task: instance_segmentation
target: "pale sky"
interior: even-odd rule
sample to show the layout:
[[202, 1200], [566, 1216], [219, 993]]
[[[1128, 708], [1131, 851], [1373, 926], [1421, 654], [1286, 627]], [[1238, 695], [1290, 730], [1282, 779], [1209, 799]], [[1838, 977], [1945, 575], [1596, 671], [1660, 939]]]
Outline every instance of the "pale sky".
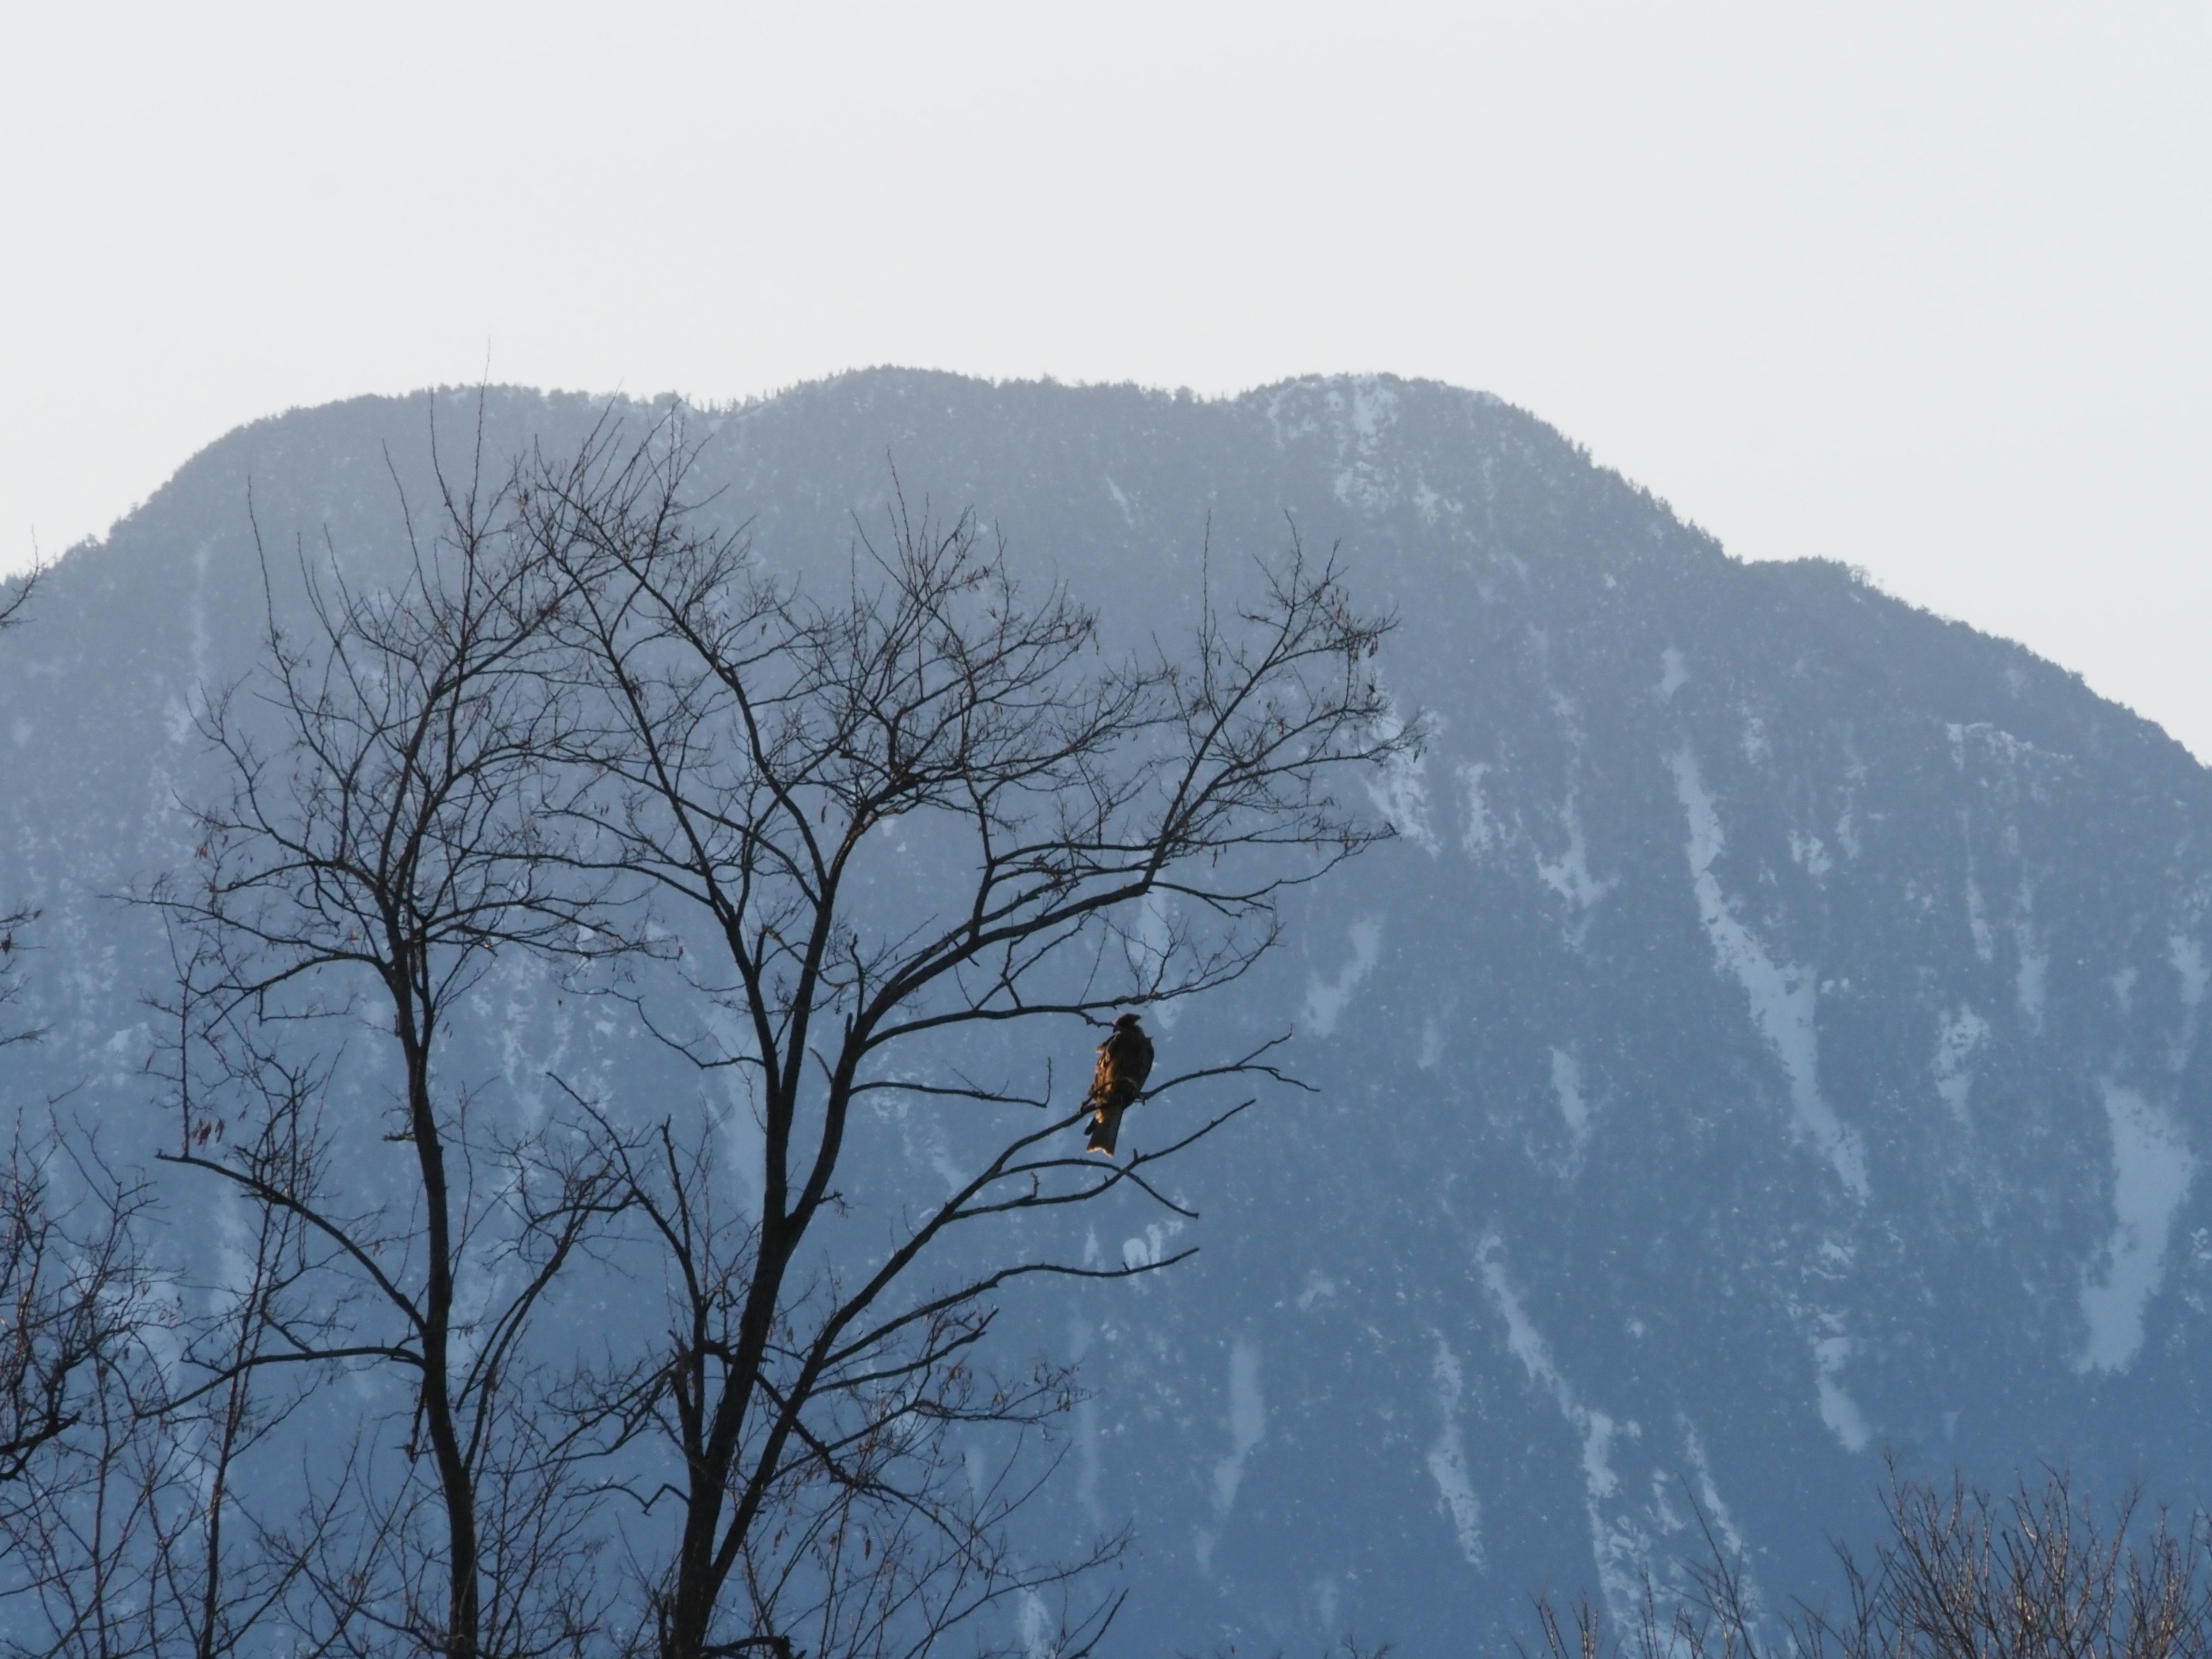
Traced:
[[196, 451], [238, 423], [296, 404], [477, 379], [724, 401], [878, 362], [1231, 392], [1304, 372], [1386, 371], [1489, 389], [1547, 419], [1750, 559], [1824, 555], [1866, 567], [1890, 592], [2031, 644], [2212, 758], [2212, 3], [1305, 4], [392, 4], [127, 6], [0, 2], [0, 571], [103, 532]]

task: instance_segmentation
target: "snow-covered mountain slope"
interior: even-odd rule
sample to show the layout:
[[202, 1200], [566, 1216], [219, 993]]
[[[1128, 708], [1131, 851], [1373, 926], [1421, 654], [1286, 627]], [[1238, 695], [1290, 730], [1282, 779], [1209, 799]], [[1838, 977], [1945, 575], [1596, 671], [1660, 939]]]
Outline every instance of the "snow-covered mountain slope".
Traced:
[[[836, 558], [892, 489], [977, 510], [1023, 562], [1057, 569], [1119, 629], [1184, 628], [1195, 611], [1201, 561], [1341, 541], [1362, 594], [1401, 617], [1382, 666], [1403, 708], [1435, 722], [1425, 758], [1373, 787], [1401, 836], [1295, 902], [1288, 944], [1263, 971], [1158, 1031], [1164, 1062], [1294, 1024], [1293, 1065], [1320, 1092], [1270, 1101], [1179, 1168], [1201, 1220], [1173, 1235], [1135, 1206], [1098, 1250], [1127, 1260], [1195, 1242], [1197, 1259], [1155, 1279], [1015, 1302], [1000, 1342], [1080, 1358], [1091, 1389], [1045, 1529], [1133, 1516], [1143, 1549], [1116, 1644], [1128, 1653], [1290, 1645], [1352, 1629], [1415, 1655], [1466, 1651], [1523, 1628], [1528, 1593], [1588, 1584], [1613, 1596], [1698, 1545], [1697, 1507], [1777, 1600], [1820, 1579], [1827, 1540], [1871, 1524], [1881, 1454], [1990, 1479], [2048, 1460], [2102, 1491], [2142, 1474], [2157, 1497], [2194, 1498], [2212, 1451], [2203, 1392], [2212, 1267], [2204, 996], [2212, 979], [2212, 780], [2177, 744], [2022, 649], [1909, 609], [1830, 564], [1744, 565], [1531, 416], [1464, 391], [1380, 380], [1297, 381], [1227, 402], [881, 371], [806, 387], [712, 422], [697, 475], [771, 558]], [[68, 1087], [119, 1145], [143, 1139], [159, 939], [148, 919], [109, 898], [190, 855], [179, 796], [208, 787], [193, 700], [249, 662], [264, 603], [247, 510], [285, 559], [298, 538], [372, 578], [403, 545], [392, 465], [420, 507], [434, 399], [358, 401], [258, 423], [217, 443], [111, 536], [58, 565], [28, 627], [0, 647], [0, 896], [44, 905], [25, 1007], [52, 1032], [4, 1080], [24, 1098]], [[487, 448], [571, 445], [599, 413], [589, 403], [499, 392], [487, 400]], [[448, 455], [474, 422], [474, 393], [434, 400]]]

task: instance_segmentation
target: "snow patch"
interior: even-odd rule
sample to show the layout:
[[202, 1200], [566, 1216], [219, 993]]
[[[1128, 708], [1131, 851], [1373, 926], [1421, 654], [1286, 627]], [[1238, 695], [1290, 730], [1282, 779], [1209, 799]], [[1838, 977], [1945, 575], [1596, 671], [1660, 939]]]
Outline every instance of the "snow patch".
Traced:
[[[1077, 1467], [1074, 1484], [1077, 1498], [1095, 1526], [1105, 1520], [1098, 1488], [1103, 1467], [1102, 1435], [1097, 1403], [1093, 1397], [1080, 1395], [1073, 1406], [1073, 1445]], [[1066, 1328], [1066, 1352], [1071, 1363], [1079, 1365], [1089, 1351], [1095, 1332], [1088, 1322], [1078, 1316], [1069, 1319]], [[1088, 1239], [1085, 1257], [1095, 1261], [1097, 1251], [1095, 1233]]]
[[1340, 1585], [1335, 1575], [1326, 1574], [1315, 1580], [1310, 1587], [1316, 1609], [1319, 1615], [1319, 1629], [1332, 1630], [1337, 1628], [1340, 1600]]
[[1483, 1511], [1468, 1475], [1458, 1413], [1465, 1382], [1459, 1361], [1439, 1334], [1433, 1370], [1443, 1419], [1443, 1429], [1426, 1461], [1463, 1557], [1471, 1566], [1480, 1570], [1485, 1563], [1480, 1527]]
[[1379, 958], [1381, 925], [1376, 919], [1363, 919], [1349, 929], [1353, 955], [1332, 981], [1323, 981], [1318, 975], [1310, 975], [1304, 1009], [1304, 1023], [1315, 1036], [1329, 1037], [1354, 990], [1371, 972]]
[[1994, 955], [1994, 938], [1987, 920], [1985, 906], [1977, 881], [1970, 870], [1965, 883], [1965, 897], [1970, 933], [1977, 956], [1984, 963], [1992, 962]]
[[1231, 1437], [1232, 1452], [1217, 1465], [1215, 1472], [1215, 1495], [1218, 1512], [1225, 1514], [1233, 1502], [1241, 1480], [1245, 1461], [1264, 1436], [1266, 1423], [1265, 1406], [1259, 1387], [1259, 1350], [1249, 1340], [1240, 1340], [1232, 1346], [1230, 1368], [1228, 1424]]
[[1970, 1126], [1969, 1099], [1975, 1075], [1971, 1062], [1988, 1038], [1990, 1028], [1986, 1021], [1963, 1004], [1956, 1015], [1946, 1017], [1942, 1024], [1933, 1065], [1937, 1092], [1953, 1117], [1963, 1127]]
[[1346, 506], [1376, 514], [1395, 505], [1400, 490], [1380, 461], [1384, 435], [1397, 418], [1398, 398], [1395, 391], [1367, 377], [1352, 381], [1348, 403], [1343, 393], [1332, 390], [1326, 399], [1332, 413], [1339, 417], [1338, 447], [1340, 468], [1334, 482], [1333, 492]]
[[2212, 974], [2209, 974], [2205, 954], [2199, 942], [2177, 933], [2169, 939], [2169, 961], [2179, 981], [2179, 993], [2183, 1010], [2182, 1027], [2168, 1045], [2170, 1068], [2178, 1073], [2185, 1069], [2197, 1039], [2202, 1007]]
[[191, 696], [195, 702], [200, 701], [213, 672], [211, 634], [206, 599], [207, 580], [215, 550], [215, 541], [211, 538], [200, 542], [192, 556], [193, 582], [190, 623], [191, 652], [193, 681]]
[[[1425, 757], [1423, 754], [1401, 752], [1392, 757], [1381, 769], [1370, 772], [1365, 786], [1376, 810], [1397, 834], [1419, 846], [1433, 856], [1441, 850], [1441, 843], [1430, 825], [1425, 776]], [[1403, 732], [1403, 721], [1394, 713], [1382, 722], [1379, 735], [1388, 740]]]
[[2199, 943], [2179, 933], [2169, 939], [2169, 960], [2181, 981], [2179, 994], [2185, 1008], [2193, 1012], [2203, 1005], [2209, 987], [2212, 987], [2212, 969], [2209, 969], [2203, 949]]
[[[2039, 1033], [2043, 1025], [2046, 996], [2047, 971], [2050, 959], [2047, 944], [2039, 941], [2033, 915], [2033, 890], [2023, 878], [2009, 923], [2019, 957], [2015, 977], [2015, 991], [2018, 1006], [2033, 1030]], [[2016, 831], [2008, 831], [2008, 841], [2016, 853]]]
[[1820, 1417], [1848, 1452], [1863, 1452], [1870, 1440], [1870, 1431], [1860, 1407], [1837, 1379], [1853, 1347], [1850, 1337], [1838, 1334], [1817, 1338], [1813, 1344]]
[[1223, 1524], [1232, 1510], [1249, 1455], [1265, 1437], [1266, 1413], [1259, 1382], [1260, 1352], [1254, 1341], [1241, 1338], [1233, 1343], [1230, 1357], [1228, 1419], [1231, 1450], [1215, 1463], [1212, 1474], [1213, 1526], [1197, 1537], [1197, 1556], [1200, 1571], [1210, 1573], [1211, 1557]]
[[[1177, 947], [1179, 933], [1175, 908], [1166, 895], [1156, 890], [1146, 894], [1141, 902], [1135, 924], [1122, 939], [1125, 959], [1134, 984], [1148, 988], [1158, 986], [1166, 977]], [[1148, 1009], [1148, 1014], [1162, 1030], [1172, 1030], [1182, 1011], [1182, 1002], [1171, 1000]]]
[[1124, 519], [1126, 524], [1131, 527], [1134, 526], [1133, 514], [1125, 492], [1109, 475], [1105, 475], [1104, 481], [1111, 496]]
[[1833, 866], [1822, 842], [1818, 836], [1792, 830], [1790, 836], [1790, 848], [1793, 860], [1817, 879], [1826, 875]]
[[1571, 788], [1560, 815], [1568, 834], [1568, 845], [1558, 861], [1548, 862], [1538, 856], [1535, 869], [1541, 881], [1577, 909], [1587, 913], [1613, 888], [1614, 879], [1596, 880], [1589, 870], [1586, 837], [1579, 816], [1577, 793]]
[[2048, 951], [2034, 949], [2035, 942], [2032, 925], [2023, 922], [2015, 932], [2020, 948], [2020, 961], [2015, 977], [2016, 996], [2020, 1009], [2038, 1032], [2042, 1029], [2046, 998]]
[[1551, 1079], [1559, 1106], [1566, 1125], [1571, 1142], [1570, 1160], [1578, 1159], [1590, 1138], [1590, 1110], [1583, 1095], [1579, 1063], [1566, 1052], [1554, 1047], [1551, 1051]]
[[1522, 1365], [1531, 1381], [1545, 1388], [1571, 1416], [1576, 1412], [1571, 1390], [1556, 1370], [1545, 1341], [1531, 1321], [1505, 1273], [1501, 1238], [1495, 1232], [1485, 1237], [1477, 1250], [1482, 1279], [1507, 1325], [1507, 1348]]
[[1490, 767], [1479, 763], [1462, 766], [1459, 771], [1466, 807], [1466, 821], [1462, 837], [1462, 848], [1472, 855], [1481, 856], [1502, 836], [1499, 828], [1486, 812], [1482, 790], [1482, 780]]
[[1819, 1090], [1817, 1077], [1816, 975], [1812, 970], [1775, 960], [1729, 906], [1711, 867], [1725, 844], [1717, 811], [1704, 787], [1694, 755], [1686, 745], [1669, 759], [1689, 830], [1687, 854], [1699, 915], [1720, 965], [1735, 978], [1748, 999], [1754, 1023], [1784, 1067], [1798, 1127], [1830, 1163], [1848, 1190], [1863, 1200], [1870, 1194], [1865, 1154], [1858, 1136], [1842, 1123]]
[[[1502, 1239], [1493, 1232], [1484, 1237], [1476, 1252], [1482, 1281], [1506, 1324], [1508, 1350], [1521, 1362], [1530, 1381], [1549, 1394], [1570, 1426], [1581, 1435], [1586, 1509], [1600, 1589], [1615, 1617], [1632, 1618], [1650, 1556], [1650, 1540], [1628, 1516], [1607, 1513], [1607, 1500], [1619, 1498], [1621, 1486], [1611, 1463], [1611, 1448], [1617, 1425], [1608, 1413], [1584, 1407], [1555, 1365], [1546, 1342], [1534, 1325], [1506, 1273]], [[1626, 1426], [1632, 1436], [1639, 1432], [1632, 1423]]]
[[[1697, 1479], [1697, 1496], [1719, 1544], [1741, 1565], [1748, 1563], [1748, 1543], [1720, 1492], [1700, 1436], [1686, 1419], [1680, 1423], [1687, 1457]], [[1746, 1573], [1744, 1586], [1747, 1606], [1755, 1611], [1759, 1598]]]
[[1790, 854], [1814, 881], [1836, 867], [1836, 860], [1827, 855], [1827, 848], [1820, 845], [1820, 836], [1808, 836], [1794, 830], [1790, 834]]
[[1143, 1235], [1126, 1238], [1121, 1244], [1121, 1257], [1124, 1267], [1134, 1271], [1158, 1265], [1167, 1259], [1169, 1243], [1182, 1231], [1183, 1224], [1180, 1219], [1173, 1219], [1164, 1224], [1159, 1223], [1148, 1224]]
[[1689, 678], [1682, 652], [1671, 647], [1663, 650], [1662, 655], [1662, 674], [1654, 693], [1662, 702], [1670, 702], [1674, 695]]
[[1429, 484], [1425, 477], [1417, 471], [1419, 485], [1412, 498], [1413, 504], [1425, 523], [1432, 526], [1437, 523], [1443, 514], [1448, 513], [1455, 517], [1462, 514], [1463, 507], [1459, 501], [1444, 495]]
[[2110, 1240], [2099, 1253], [2101, 1279], [2085, 1273], [2080, 1304], [2089, 1328], [2087, 1343], [2075, 1366], [2077, 1372], [2121, 1373], [2132, 1364], [2143, 1342], [2145, 1307], [2162, 1280], [2164, 1256], [2172, 1223], [2193, 1179], [2195, 1164], [2180, 1123], [2143, 1096], [2106, 1079], [2101, 1089], [2113, 1148], [2115, 1227]]
[[1024, 1589], [1020, 1595], [1018, 1626], [1024, 1659], [1057, 1659], [1059, 1650], [1057, 1639], [1059, 1626], [1043, 1597], [1033, 1589]]

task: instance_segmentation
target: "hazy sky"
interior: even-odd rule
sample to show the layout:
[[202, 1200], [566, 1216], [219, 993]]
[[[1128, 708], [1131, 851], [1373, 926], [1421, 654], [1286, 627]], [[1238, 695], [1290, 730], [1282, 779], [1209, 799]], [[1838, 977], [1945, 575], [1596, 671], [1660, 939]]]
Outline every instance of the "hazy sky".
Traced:
[[1864, 565], [1892, 592], [2027, 642], [2212, 753], [2212, 4], [1347, 4], [465, 5], [113, 6], [20, 1], [0, 19], [0, 570], [100, 532], [229, 427], [290, 405], [477, 379], [724, 400], [874, 362], [1232, 391], [1306, 371], [1385, 370], [1490, 389], [1548, 419], [1752, 559], [1822, 555]]

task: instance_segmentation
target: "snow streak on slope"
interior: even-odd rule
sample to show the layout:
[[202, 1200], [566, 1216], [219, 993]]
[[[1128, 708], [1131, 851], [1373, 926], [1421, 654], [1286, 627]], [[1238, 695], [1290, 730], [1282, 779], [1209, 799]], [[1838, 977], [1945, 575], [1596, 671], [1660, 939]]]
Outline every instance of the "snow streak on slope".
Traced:
[[2100, 1256], [2104, 1270], [2101, 1279], [2085, 1278], [2080, 1302], [2090, 1330], [2087, 1345], [2075, 1366], [2079, 1371], [2122, 1372], [2133, 1362], [2143, 1342], [2145, 1306], [2161, 1282], [2166, 1248], [2172, 1223], [2192, 1181], [2195, 1164], [2179, 1124], [2139, 1093], [2106, 1079], [2101, 1086], [2113, 1147], [2115, 1228]]
[[1577, 793], [1571, 788], [1559, 814], [1567, 836], [1567, 845], [1557, 860], [1547, 861], [1538, 854], [1535, 872], [1545, 884], [1577, 909], [1586, 911], [1595, 906], [1614, 887], [1613, 880], [1595, 878], [1589, 866], [1587, 839], [1579, 811]]
[[1815, 1339], [1813, 1345], [1816, 1371], [1816, 1392], [1820, 1418], [1846, 1450], [1856, 1453], [1865, 1449], [1870, 1440], [1870, 1429], [1860, 1407], [1838, 1381], [1842, 1369], [1851, 1355], [1853, 1342], [1843, 1330], [1839, 1316], [1824, 1316], [1823, 1324], [1829, 1333]]
[[1501, 829], [1491, 820], [1484, 799], [1482, 785], [1485, 775], [1492, 769], [1486, 763], [1469, 763], [1458, 769], [1465, 800], [1467, 819], [1462, 839], [1462, 850], [1477, 858], [1487, 852], [1494, 840], [1501, 838]]
[[[1625, 1515], [1607, 1513], [1608, 1506], [1619, 1510], [1622, 1485], [1612, 1465], [1611, 1452], [1617, 1424], [1608, 1413], [1582, 1405], [1570, 1382], [1559, 1373], [1548, 1346], [1507, 1276], [1502, 1239], [1493, 1232], [1483, 1239], [1477, 1251], [1482, 1280], [1506, 1323], [1508, 1346], [1531, 1380], [1550, 1395], [1565, 1420], [1581, 1437], [1586, 1509], [1598, 1582], [1613, 1615], [1626, 1621], [1632, 1619], [1651, 1551], [1649, 1537]], [[1640, 1429], [1633, 1422], [1626, 1425], [1628, 1434], [1640, 1437]]]
[[1971, 1127], [1970, 1098], [1975, 1075], [1972, 1061], [1990, 1036], [1990, 1024], [1970, 1007], [1962, 1006], [1955, 1015], [1943, 1018], [1933, 1066], [1937, 1092], [1954, 1119], [1963, 1127]]
[[[1433, 855], [1441, 851], [1441, 842], [1430, 823], [1425, 775], [1426, 754], [1414, 752], [1397, 755], [1365, 779], [1366, 792], [1376, 811], [1394, 831]], [[1394, 709], [1382, 723], [1378, 735], [1387, 739], [1402, 734], [1406, 722]]]
[[1555, 1047], [1551, 1049], [1551, 1069], [1553, 1087], [1568, 1133], [1569, 1148], [1565, 1164], [1571, 1170], [1588, 1146], [1591, 1133], [1589, 1107], [1583, 1094], [1580, 1066], [1572, 1055]]
[[1265, 1437], [1266, 1410], [1259, 1383], [1260, 1350], [1251, 1340], [1240, 1339], [1232, 1345], [1230, 1358], [1228, 1419], [1232, 1449], [1214, 1465], [1212, 1484], [1212, 1525], [1198, 1534], [1195, 1548], [1200, 1571], [1210, 1571], [1212, 1553], [1222, 1528], [1232, 1510], [1249, 1455]]
[[1301, 1029], [1322, 1038], [1330, 1036], [1356, 988], [1372, 972], [1379, 957], [1381, 928], [1377, 920], [1365, 919], [1354, 923], [1349, 930], [1353, 955], [1332, 981], [1323, 981], [1318, 974], [1310, 975]]
[[1482, 1509], [1471, 1482], [1457, 1414], [1464, 1389], [1464, 1376], [1458, 1358], [1439, 1334], [1434, 1370], [1443, 1428], [1428, 1456], [1427, 1467], [1438, 1488], [1440, 1498], [1450, 1519], [1460, 1549], [1469, 1565], [1480, 1569], [1484, 1561], [1481, 1532]]
[[2202, 945], [2187, 936], [2177, 933], [2169, 939], [2169, 961], [2180, 981], [2179, 990], [2184, 1014], [2182, 1026], [2169, 1044], [2168, 1064], [2177, 1074], [2185, 1069], [2194, 1048], [2198, 1031], [2201, 1010], [2212, 979]]
[[1754, 1022], [1785, 1070], [1795, 1116], [1801, 1129], [1826, 1158], [1852, 1195], [1863, 1200], [1870, 1194], [1864, 1152], [1857, 1136], [1844, 1127], [1820, 1093], [1817, 1078], [1816, 984], [1814, 971], [1776, 960], [1729, 907], [1711, 868], [1724, 843], [1716, 810], [1704, 787], [1695, 757], [1686, 744], [1669, 758], [1677, 793], [1688, 822], [1687, 854], [1701, 921], [1721, 965], [1735, 978], [1748, 997]]

